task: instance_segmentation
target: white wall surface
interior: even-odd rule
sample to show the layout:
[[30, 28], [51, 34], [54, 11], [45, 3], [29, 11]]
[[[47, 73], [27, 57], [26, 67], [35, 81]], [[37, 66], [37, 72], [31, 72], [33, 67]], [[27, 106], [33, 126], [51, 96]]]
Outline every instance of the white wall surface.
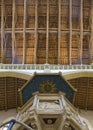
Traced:
[[17, 109], [10, 109], [12, 110], [4, 111], [0, 111], [0, 125], [2, 121], [3, 123], [7, 118], [12, 117], [16, 117], [16, 113], [17, 115], [16, 110]]

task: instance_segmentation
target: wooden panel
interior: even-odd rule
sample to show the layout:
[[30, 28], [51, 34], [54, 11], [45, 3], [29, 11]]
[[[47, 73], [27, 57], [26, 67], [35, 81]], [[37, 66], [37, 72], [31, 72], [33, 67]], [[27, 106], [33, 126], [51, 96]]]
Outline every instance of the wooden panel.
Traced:
[[[7, 109], [5, 110], [17, 107], [16, 105], [20, 106], [20, 100], [19, 96], [18, 92], [18, 88], [22, 87], [22, 86], [26, 81], [27, 80], [12, 78], [14, 77], [4, 77], [0, 78], [0, 110], [2, 110]], [[16, 104], [16, 100], [17, 98], [17, 102]], [[17, 96], [18, 94], [18, 97], [15, 96]], [[17, 92], [17, 95], [16, 94]]]
[[[85, 85], [87, 84], [87, 80], [84, 78], [85, 79], [82, 78], [78, 79], [79, 84], [74, 87], [77, 87], [77, 91], [76, 98], [77, 102], [75, 103], [77, 103], [77, 107], [81, 108], [85, 108], [86, 96], [86, 89]], [[82, 95], [83, 93], [83, 97]]]
[[[19, 0], [21, 1], [17, 0], [16, 1], [16, 3], [19, 4], [23, 4], [24, 2], [24, 0]], [[11, 0], [11, 1], [12, 1], [13, 0]]]
[[16, 46], [19, 47], [23, 47], [23, 43], [22, 45], [23, 41], [23, 34], [20, 33], [19, 35], [18, 33], [14, 36], [16, 36]]
[[11, 3], [10, 5], [6, 4], [8, 5], [5, 5], [6, 18], [5, 27], [8, 28], [12, 28], [12, 10], [11, 5], [12, 7]]
[[50, 0], [49, 13], [49, 28], [58, 28], [58, 2], [55, 0], [56, 3], [54, 3], [57, 5], [53, 5], [55, 4], [53, 3], [54, 1], [52, 1]]
[[77, 0], [72, 0], [72, 4], [75, 6], [80, 4], [80, 0], [76, 1]]
[[69, 5], [69, 0], [61, 0], [61, 4], [64, 5]]
[[60, 15], [65, 17], [67, 15], [68, 15], [69, 10], [68, 6], [61, 6], [61, 11], [62, 9], [61, 13], [62, 14]]
[[68, 50], [69, 44], [68, 46], [69, 38], [68, 34], [61, 34], [61, 38], [60, 49], [60, 55], [61, 59], [60, 60], [61, 64], [68, 64], [68, 59], [69, 55]]
[[[14, 77], [4, 77], [0, 78], [0, 110], [4, 110], [5, 108], [8, 109], [15, 108], [19, 106], [20, 106], [20, 97], [18, 91], [19, 88], [23, 86], [22, 85], [26, 82], [26, 80], [13, 78]], [[6, 86], [6, 91], [5, 89]], [[17, 92], [17, 96], [16, 94]]]
[[27, 19], [27, 23], [26, 27], [29, 28], [35, 28], [35, 16], [28, 16]]
[[5, 109], [5, 79], [4, 78], [0, 78], [0, 110]]
[[23, 28], [23, 16], [18, 16], [17, 19], [15, 26], [17, 28]]
[[88, 109], [93, 109], [93, 78], [89, 78], [89, 82], [88, 95], [88, 104], [87, 102], [88, 106]]
[[60, 54], [61, 58], [60, 61], [61, 59], [61, 64], [68, 64], [68, 49], [66, 48], [62, 49], [64, 48], [60, 49]]
[[[11, 81], [10, 78], [7, 77], [6, 80], [7, 85], [8, 83], [8, 87], [6, 88], [7, 90], [6, 89], [7, 93], [7, 107], [10, 108], [15, 108], [16, 107], [15, 98], [16, 97], [15, 92], [15, 78], [11, 78]], [[12, 97], [12, 98], [11, 99], [11, 97]]]
[[87, 36], [85, 35], [83, 39], [83, 49], [82, 56], [84, 65], [85, 64], [89, 64], [90, 60], [89, 56], [90, 58], [89, 47], [89, 36]]
[[62, 48], [60, 54], [62, 58], [67, 58], [68, 56], [68, 49], [66, 48]]
[[76, 6], [73, 6], [72, 9], [72, 27], [73, 29], [77, 29], [80, 28], [80, 4]]
[[33, 56], [34, 52], [34, 48], [27, 48], [26, 51], [26, 56]]
[[22, 56], [23, 54], [23, 48], [17, 48], [16, 55], [17, 56]]
[[53, 49], [49, 49], [49, 59], [52, 58], [50, 59], [55, 58], [57, 58], [57, 52], [55, 51], [54, 53]]
[[40, 59], [42, 58], [37, 58], [37, 64], [45, 64], [46, 63], [46, 59], [44, 58]]
[[27, 0], [27, 4], [30, 5], [36, 6], [35, 5], [35, 0]]
[[69, 1], [67, 0], [61, 0], [61, 29], [65, 29], [69, 28]]
[[27, 15], [31, 16], [35, 16], [35, 6], [27, 6]]
[[69, 38], [68, 34], [62, 34], [61, 36], [61, 40], [60, 47], [63, 48], [61, 47], [65, 48], [63, 47], [68, 47], [68, 44]]
[[45, 63], [46, 57], [46, 34], [40, 33], [38, 35], [38, 42], [37, 49], [38, 47], [37, 52], [37, 63], [40, 63], [40, 61], [43, 65]]
[[78, 50], [79, 46], [79, 36], [77, 35], [72, 35], [72, 48], [77, 48]]
[[[48, 51], [49, 51], [48, 55], [48, 59], [49, 61], [48, 62], [52, 64], [53, 64], [57, 64], [58, 60], [58, 48], [57, 41], [58, 43], [57, 39], [58, 41], [58, 35], [56, 34], [50, 34], [49, 37], [49, 43], [48, 48], [49, 46]], [[52, 63], [52, 62], [53, 62], [54, 63]]]
[[71, 53], [72, 52], [71, 54], [72, 58], [78, 58], [78, 50], [76, 49], [72, 49]]
[[58, 2], [58, 0], [49, 0], [49, 4], [52, 5], [56, 5]]
[[84, 4], [83, 15], [83, 20], [84, 24], [83, 25], [84, 29], [89, 30], [90, 28], [90, 18], [91, 14], [90, 16], [91, 11], [90, 4], [91, 6], [91, 2], [92, 1], [84, 0]]
[[[22, 79], [17, 78], [16, 80], [17, 84], [17, 90], [20, 89], [27, 81]], [[17, 95], [18, 95], [17, 100], [18, 106], [21, 106], [21, 101], [19, 92], [17, 91]]]
[[[49, 35], [49, 44], [50, 42], [49, 46], [51, 46], [51, 44], [54, 45], [55, 44], [57, 46], [56, 42], [58, 41], [57, 37], [58, 37], [56, 33], [52, 34], [51, 32]], [[54, 47], [53, 45], [52, 48]]]
[[14, 35], [16, 36], [16, 45], [15, 54], [14, 63], [19, 64], [17, 63], [21, 64], [23, 59], [23, 34], [18, 34]]
[[33, 34], [26, 34], [26, 48], [34, 48], [35, 44], [35, 35]]
[[6, 43], [4, 45], [4, 50], [7, 50], [5, 51], [4, 52], [4, 61], [2, 61], [6, 64], [11, 64], [12, 62], [12, 43], [11, 39], [12, 41], [11, 34], [7, 34], [5, 35]]
[[38, 0], [39, 5], [46, 5], [47, 1], [45, 0]]
[[72, 35], [72, 43], [71, 54], [71, 58], [72, 64], [76, 64], [80, 63], [80, 59], [79, 52], [80, 51], [79, 48], [79, 36], [77, 35]]
[[46, 34], [43, 34], [39, 33], [38, 36], [38, 46], [39, 50], [41, 48], [46, 48]]
[[67, 29], [69, 28], [69, 20], [67, 16], [63, 17], [61, 17], [61, 29], [64, 29], [62, 30]]
[[38, 28], [46, 28], [46, 16], [39, 16], [38, 19]]
[[70, 80], [69, 81], [77, 90], [75, 101], [75, 106], [83, 109], [89, 109], [93, 110], [93, 78], [88, 78], [82, 77], [84, 78], [78, 78]]
[[47, 6], [45, 5], [39, 5], [38, 8], [38, 15], [42, 16], [43, 14], [43, 16], [47, 14]]
[[88, 0], [84, 0], [84, 7], [90, 7], [91, 3], [92, 2]]
[[63, 58], [65, 57], [61, 58], [60, 60], [60, 63], [64, 65], [67, 65], [69, 61], [67, 60], [69, 60], [68, 57]]
[[6, 6], [7, 4], [11, 4], [12, 2], [12, 0], [6, 0], [5, 4], [6, 2]]
[[[27, 55], [25, 61], [26, 64], [33, 64], [34, 62], [34, 57], [31, 53], [31, 55]], [[34, 52], [34, 51], [33, 50], [33, 52]]]
[[16, 1], [16, 7], [15, 5], [16, 9], [15, 16], [16, 14], [15, 18], [16, 22], [15, 20], [15, 27], [18, 28], [23, 28], [23, 23], [24, 9], [23, 5], [24, 1], [22, 0], [20, 1]]
[[58, 6], [50, 6], [49, 14], [52, 15], [57, 15], [58, 13]]
[[43, 50], [39, 50], [37, 51], [38, 55], [37, 58], [43, 60], [41, 59], [46, 57], [45, 53], [45, 49], [41, 49]]
[[49, 16], [49, 28], [57, 28], [58, 26], [58, 16]]
[[16, 11], [18, 12], [16, 12], [18, 16], [23, 16], [24, 9], [22, 5], [18, 5], [17, 7], [16, 5]]

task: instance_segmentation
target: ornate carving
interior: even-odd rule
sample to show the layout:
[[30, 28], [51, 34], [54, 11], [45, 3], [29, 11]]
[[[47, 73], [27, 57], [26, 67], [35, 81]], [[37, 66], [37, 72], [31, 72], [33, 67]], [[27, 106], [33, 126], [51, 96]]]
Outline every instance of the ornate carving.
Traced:
[[56, 92], [56, 87], [54, 83], [50, 81], [46, 80], [48, 81], [43, 82], [40, 86], [40, 92], [43, 93], [52, 93]]

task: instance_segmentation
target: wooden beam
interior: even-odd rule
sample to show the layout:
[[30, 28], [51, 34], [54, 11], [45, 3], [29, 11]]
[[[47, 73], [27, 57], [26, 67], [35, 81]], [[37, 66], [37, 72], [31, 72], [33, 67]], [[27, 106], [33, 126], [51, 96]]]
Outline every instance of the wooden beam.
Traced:
[[91, 41], [90, 50], [90, 59], [92, 64], [93, 62], [93, 0], [91, 2], [91, 36], [90, 43]]
[[89, 82], [89, 76], [88, 78], [86, 88], [86, 96], [85, 107], [86, 111], [88, 107], [88, 94]]
[[37, 49], [38, 37], [38, 30], [37, 32], [38, 28], [38, 0], [35, 0], [35, 44], [34, 57], [34, 64], [38, 63], [37, 62]]
[[47, 0], [47, 17], [46, 24], [47, 22], [46, 33], [46, 63], [48, 63], [48, 50], [49, 38], [49, 0]]
[[3, 63], [4, 53], [4, 47], [3, 49], [4, 41], [4, 0], [1, 0], [1, 61], [0, 62]]
[[23, 58], [22, 62], [24, 65], [25, 61], [26, 51], [26, 15], [27, 3], [26, 5], [27, 1], [28, 0], [24, 0], [24, 13], [23, 26]]
[[59, 0], [58, 3], [58, 64], [60, 64], [60, 48], [61, 36], [61, 0]]
[[80, 97], [78, 95], [80, 91], [81, 83], [81, 79], [79, 77], [77, 80], [77, 89], [76, 87], [77, 91], [76, 95], [77, 93], [76, 98], [76, 105], [77, 109], [79, 107], [78, 104], [79, 106], [79, 101], [78, 97]]
[[83, 0], [81, 0], [80, 5], [80, 64], [82, 64], [82, 57], [83, 45]]
[[18, 86], [17, 78], [15, 78], [15, 96], [16, 104], [16, 108], [18, 108], [18, 88], [17, 90]]
[[71, 66], [72, 61], [71, 60], [71, 53], [72, 41], [72, 0], [68, 1], [70, 2], [69, 5], [69, 27], [70, 31], [69, 38], [69, 63]]
[[[34, 30], [26, 29], [26, 33], [29, 33], [29, 34], [34, 34], [35, 32]], [[20, 34], [20, 33], [23, 33], [23, 30], [21, 30], [19, 29], [17, 30], [15, 29], [15, 34], [18, 33]], [[83, 35], [90, 35], [91, 33], [90, 31], [85, 31], [83, 32]], [[12, 33], [12, 30], [10, 29], [7, 30], [7, 29], [4, 29], [5, 33]], [[80, 32], [79, 31], [74, 31], [72, 32], [73, 35], [76, 35], [77, 34], [80, 35]], [[69, 31], [65, 30], [61, 32], [61, 34], [69, 34]], [[58, 31], [57, 30], [49, 30], [49, 33], [57, 33]], [[46, 33], [46, 30], [38, 30], [39, 33]], [[1, 32], [0, 33], [1, 34]], [[1, 30], [0, 30], [1, 31]]]
[[6, 77], [5, 78], [5, 108], [6, 112], [8, 108], [7, 101], [7, 88]]
[[[32, 34], [35, 33], [35, 30], [30, 28], [26, 28], [26, 33]], [[15, 27], [15, 33], [23, 33], [23, 29], [18, 28], [16, 29]], [[10, 28], [6, 28], [3, 30], [7, 33], [12, 33], [12, 29]], [[84, 30], [83, 35], [90, 35], [91, 31], [92, 30], [86, 31], [88, 30]], [[79, 34], [80, 36], [80, 30], [73, 30], [72, 34], [74, 35], [75, 34]], [[69, 33], [69, 30], [62, 30], [61, 34], [65, 34]], [[38, 29], [38, 32], [42, 33], [46, 33], [46, 29], [45, 31], [46, 28], [43, 29], [45, 30], [42, 30]], [[59, 31], [57, 30], [49, 30], [49, 33], [57, 33]], [[1, 30], [0, 28], [0, 32], [1, 34]]]
[[13, 0], [12, 13], [12, 65], [14, 63], [15, 53], [15, 0]]

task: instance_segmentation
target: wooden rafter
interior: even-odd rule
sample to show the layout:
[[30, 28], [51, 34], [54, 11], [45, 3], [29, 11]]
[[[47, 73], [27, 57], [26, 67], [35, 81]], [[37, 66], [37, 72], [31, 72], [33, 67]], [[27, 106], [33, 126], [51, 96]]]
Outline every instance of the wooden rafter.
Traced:
[[87, 111], [88, 105], [88, 94], [89, 82], [89, 76], [88, 78], [87, 83], [86, 87], [87, 85], [86, 90], [86, 97], [85, 108]]
[[46, 63], [48, 63], [48, 50], [49, 38], [49, 0], [47, 0], [47, 19], [46, 24], [47, 22], [46, 31]]
[[93, 63], [93, 0], [91, 2], [91, 44], [90, 48], [91, 46], [90, 51], [90, 55], [91, 63]]
[[18, 108], [18, 86], [17, 77], [15, 80], [15, 96], [16, 108]]
[[7, 89], [6, 78], [5, 79], [5, 110], [9, 109], [8, 108], [7, 101]]
[[12, 65], [14, 63], [15, 53], [15, 0], [13, 0], [12, 13]]
[[38, 0], [35, 0], [35, 44], [34, 57], [34, 64], [38, 63], [37, 62], [37, 47], [38, 35], [38, 31], [37, 33], [38, 27]]
[[70, 2], [69, 5], [69, 27], [70, 31], [69, 38], [69, 64], [71, 64], [72, 63], [71, 58], [71, 53], [72, 41], [72, 0], [68, 1]]
[[25, 61], [26, 49], [26, 12], [27, 4], [26, 6], [27, 1], [25, 0], [24, 1], [24, 13], [23, 26], [23, 61], [22, 61], [24, 65]]
[[60, 48], [61, 36], [61, 0], [59, 0], [58, 3], [58, 10], [59, 8], [58, 15], [58, 64], [60, 64]]
[[4, 41], [4, 0], [1, 0], [1, 63], [3, 63], [4, 53], [4, 47], [3, 49]]
[[80, 7], [80, 62], [82, 65], [82, 55], [83, 47], [82, 49], [83, 45], [83, 0], [81, 0]]

